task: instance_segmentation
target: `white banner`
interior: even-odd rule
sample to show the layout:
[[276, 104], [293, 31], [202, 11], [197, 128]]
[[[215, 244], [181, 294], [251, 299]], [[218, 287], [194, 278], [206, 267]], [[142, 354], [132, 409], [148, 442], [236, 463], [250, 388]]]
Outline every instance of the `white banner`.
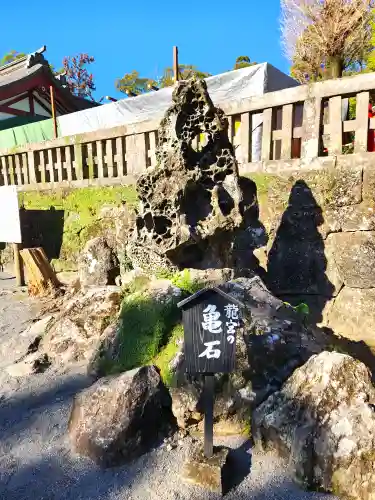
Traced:
[[0, 186], [0, 243], [22, 243], [21, 234], [19, 208], [17, 191], [15, 186]]

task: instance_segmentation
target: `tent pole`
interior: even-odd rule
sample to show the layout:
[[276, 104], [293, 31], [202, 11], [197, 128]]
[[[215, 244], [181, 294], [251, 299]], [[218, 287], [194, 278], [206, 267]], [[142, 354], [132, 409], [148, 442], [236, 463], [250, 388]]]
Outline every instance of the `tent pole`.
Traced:
[[56, 139], [58, 135], [57, 127], [56, 114], [55, 106], [54, 91], [52, 84], [50, 87], [50, 91], [51, 107], [53, 123], [54, 137]]
[[178, 48], [179, 47], [175, 46], [173, 48], [173, 66], [174, 80], [175, 84], [179, 79], [179, 74], [178, 55]]

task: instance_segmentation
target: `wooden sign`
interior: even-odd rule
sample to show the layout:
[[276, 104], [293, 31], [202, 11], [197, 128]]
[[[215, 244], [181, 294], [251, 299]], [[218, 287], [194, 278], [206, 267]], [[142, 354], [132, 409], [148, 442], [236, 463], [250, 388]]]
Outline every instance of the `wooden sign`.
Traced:
[[182, 308], [183, 316], [186, 372], [191, 373], [211, 374], [216, 373], [229, 373], [235, 369], [236, 353], [236, 332], [240, 326], [242, 303], [232, 297], [216, 287], [201, 290], [178, 304], [178, 307]]

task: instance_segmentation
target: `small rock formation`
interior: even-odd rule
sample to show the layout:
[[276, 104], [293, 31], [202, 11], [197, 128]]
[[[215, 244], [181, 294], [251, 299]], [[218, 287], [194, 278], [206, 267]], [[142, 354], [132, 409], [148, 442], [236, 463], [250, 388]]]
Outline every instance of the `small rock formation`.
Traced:
[[[319, 353], [323, 349], [320, 341], [304, 328], [296, 312], [289, 306], [272, 295], [258, 276], [251, 278], [238, 278], [219, 286], [245, 304], [246, 308], [242, 335], [237, 335], [237, 370], [230, 375], [216, 374], [215, 379], [217, 397], [215, 404], [215, 420], [217, 431], [229, 434], [231, 426], [234, 433], [238, 432], [238, 420], [248, 420], [251, 409], [255, 408], [271, 394], [279, 389], [296, 368], [304, 364], [312, 354]], [[177, 387], [171, 389], [172, 409], [180, 427], [184, 428], [197, 423], [202, 419], [203, 406], [201, 398], [203, 385], [201, 378], [185, 375], [183, 345], [171, 365], [175, 366], [175, 382]]]
[[115, 362], [119, 354], [120, 346], [121, 319], [117, 319], [109, 325], [103, 332], [100, 337], [95, 348], [91, 358], [88, 364], [87, 371], [89, 375], [99, 378], [105, 375], [105, 371], [104, 368], [106, 363], [111, 363]]
[[296, 479], [306, 487], [332, 492], [345, 498], [368, 500], [375, 498], [375, 414], [374, 410], [375, 392], [369, 372], [365, 365], [347, 355], [335, 352], [322, 352], [321, 354], [311, 357], [305, 365], [295, 371], [281, 390], [270, 396], [253, 414], [253, 434], [257, 443], [262, 446], [275, 448], [283, 455], [290, 456], [292, 465]]
[[114, 285], [116, 276], [119, 274], [119, 264], [117, 258], [103, 237], [98, 237], [88, 241], [80, 255], [78, 265], [78, 269], [80, 282], [83, 287], [90, 286], [95, 286]]
[[[137, 217], [134, 233], [127, 246], [127, 253], [135, 267], [153, 271], [158, 268], [209, 268], [236, 267], [236, 231], [249, 225], [253, 219], [257, 220], [258, 214], [255, 184], [248, 179], [240, 178], [232, 144], [228, 140], [228, 122], [222, 111], [214, 106], [207, 92], [206, 82], [194, 79], [179, 83], [173, 93], [173, 103], [162, 121], [158, 132], [159, 144], [156, 152], [157, 166], [139, 177], [137, 187], [140, 203], [140, 212]], [[203, 135], [206, 141], [198, 147], [198, 138]]]
[[113, 286], [93, 287], [86, 291], [82, 290], [73, 296], [67, 303], [63, 304], [60, 312], [52, 322], [42, 340], [40, 350], [46, 353], [56, 363], [62, 365], [72, 362], [81, 361], [90, 359], [99, 339], [109, 322], [119, 311], [121, 300], [121, 289]]
[[117, 376], [103, 378], [77, 396], [74, 401], [69, 423], [69, 433], [74, 451], [80, 454], [88, 456], [98, 464], [106, 467], [116, 465], [132, 459], [140, 455], [160, 438], [172, 421], [172, 414], [170, 408], [170, 398], [168, 392], [162, 383], [157, 369], [151, 365], [129, 371]]

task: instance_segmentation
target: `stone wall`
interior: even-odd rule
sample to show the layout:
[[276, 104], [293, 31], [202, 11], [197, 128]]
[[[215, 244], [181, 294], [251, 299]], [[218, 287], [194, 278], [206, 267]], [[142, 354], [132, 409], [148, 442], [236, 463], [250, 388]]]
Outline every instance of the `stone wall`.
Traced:
[[331, 327], [335, 332], [356, 340], [364, 340], [370, 347], [375, 347], [375, 220], [375, 162], [371, 154], [337, 156], [328, 167], [322, 163], [319, 169], [311, 170], [307, 168], [291, 169], [280, 168], [278, 173], [270, 174], [257, 172], [246, 174], [257, 183], [260, 208], [260, 218], [268, 234], [268, 245], [255, 251], [260, 265], [266, 273], [266, 281], [273, 292], [295, 305], [302, 301], [310, 304], [312, 321]]

